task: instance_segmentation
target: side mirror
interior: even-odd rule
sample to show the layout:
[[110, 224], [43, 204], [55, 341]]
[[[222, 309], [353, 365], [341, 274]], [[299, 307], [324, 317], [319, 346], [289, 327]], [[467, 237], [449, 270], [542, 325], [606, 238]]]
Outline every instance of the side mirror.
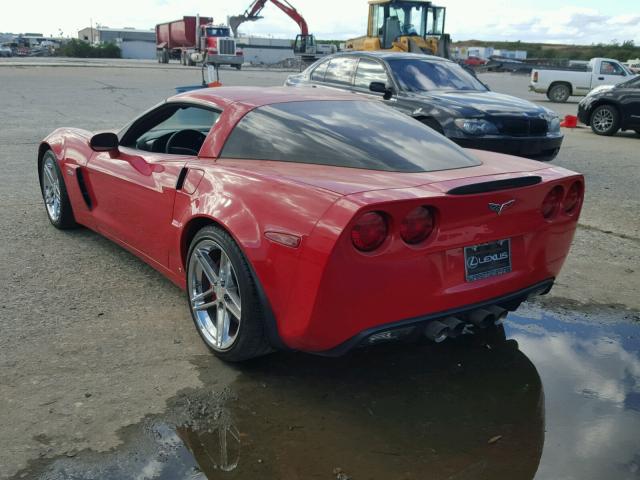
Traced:
[[90, 146], [94, 151], [99, 152], [110, 152], [117, 151], [119, 144], [119, 140], [116, 134], [111, 132], [104, 132], [102, 133], [98, 133], [93, 136], [90, 141]]
[[382, 93], [385, 100], [389, 100], [392, 97], [393, 91], [392, 89], [387, 87], [385, 83], [381, 82], [371, 82], [369, 86], [369, 91], [377, 93]]

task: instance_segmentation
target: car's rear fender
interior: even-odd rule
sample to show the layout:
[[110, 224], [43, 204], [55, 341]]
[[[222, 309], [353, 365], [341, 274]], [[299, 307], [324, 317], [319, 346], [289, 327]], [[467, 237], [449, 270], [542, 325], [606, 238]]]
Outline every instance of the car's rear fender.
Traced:
[[[175, 234], [170, 251], [169, 264], [176, 277], [180, 278], [179, 284], [185, 288], [187, 253], [191, 240], [197, 231], [208, 222], [214, 223], [227, 231], [234, 239], [248, 260], [280, 324], [280, 319], [286, 317], [291, 306], [290, 299], [292, 288], [298, 281], [299, 270], [306, 268], [298, 260], [307, 249], [310, 235], [318, 221], [339, 196], [330, 192], [241, 170], [218, 167], [210, 161], [201, 161], [189, 164], [189, 168], [203, 167], [204, 174], [194, 193], [190, 194], [179, 190], [176, 195], [173, 220]], [[266, 231], [290, 234], [300, 238], [300, 244], [296, 249], [265, 238]], [[324, 264], [328, 251], [317, 251], [314, 256], [315, 264]]]

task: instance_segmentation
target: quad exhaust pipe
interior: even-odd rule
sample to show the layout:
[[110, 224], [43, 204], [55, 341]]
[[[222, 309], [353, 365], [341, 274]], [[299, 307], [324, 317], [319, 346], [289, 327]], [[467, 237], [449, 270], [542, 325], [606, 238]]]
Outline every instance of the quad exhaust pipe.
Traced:
[[446, 318], [441, 322], [449, 328], [449, 337], [453, 338], [457, 337], [463, 334], [466, 326], [466, 323], [455, 317], [451, 316]]
[[437, 343], [444, 341], [447, 337], [455, 338], [469, 332], [466, 328], [469, 323], [479, 328], [484, 329], [494, 325], [501, 325], [508, 314], [507, 310], [496, 305], [492, 305], [481, 309], [477, 309], [472, 311], [460, 318], [452, 316], [447, 317], [441, 320], [434, 320], [428, 323], [424, 330], [424, 335], [429, 339]]
[[486, 328], [491, 325], [495, 324], [496, 319], [495, 315], [491, 312], [487, 310], [483, 309], [478, 309], [473, 311], [468, 315], [468, 319], [470, 323], [480, 328]]
[[424, 330], [425, 336], [436, 343], [439, 343], [445, 340], [450, 334], [450, 330], [448, 326], [440, 321], [435, 320], [428, 323]]

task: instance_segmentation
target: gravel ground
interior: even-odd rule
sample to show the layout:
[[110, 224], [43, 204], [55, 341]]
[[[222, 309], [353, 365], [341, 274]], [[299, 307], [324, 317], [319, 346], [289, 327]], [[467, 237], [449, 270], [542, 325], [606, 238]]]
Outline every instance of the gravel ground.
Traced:
[[[151, 63], [113, 62], [68, 62], [64, 68], [51, 64], [51, 60], [23, 61], [8, 59], [0, 61], [0, 110], [3, 114], [0, 132], [0, 161], [4, 181], [0, 185], [0, 256], [4, 267], [0, 272], [0, 478], [7, 478], [37, 459], [73, 454], [86, 447], [100, 452], [119, 445], [118, 430], [166, 407], [167, 400], [183, 389], [202, 386], [195, 364], [200, 356], [210, 357], [189, 320], [182, 292], [149, 267], [105, 239], [87, 230], [60, 232], [49, 226], [40, 196], [34, 161], [39, 140], [56, 127], [75, 126], [97, 130], [117, 127], [173, 93], [176, 86], [199, 83], [198, 68], [162, 67]], [[625, 132], [613, 138], [596, 137], [588, 129], [565, 130], [566, 140], [555, 164], [585, 173], [587, 180], [587, 197], [573, 251], [547, 303], [605, 305], [620, 309], [640, 310], [640, 261], [637, 254], [640, 243], [640, 194], [637, 187], [640, 137]], [[548, 103], [545, 97], [527, 92], [527, 77], [488, 73], [481, 78], [497, 91], [513, 94], [545, 104], [562, 114], [575, 113], [576, 102], [562, 105]], [[227, 85], [281, 85], [288, 73], [283, 71], [221, 70], [222, 82]], [[229, 383], [239, 375], [234, 368], [215, 361], [213, 376], [221, 386]]]

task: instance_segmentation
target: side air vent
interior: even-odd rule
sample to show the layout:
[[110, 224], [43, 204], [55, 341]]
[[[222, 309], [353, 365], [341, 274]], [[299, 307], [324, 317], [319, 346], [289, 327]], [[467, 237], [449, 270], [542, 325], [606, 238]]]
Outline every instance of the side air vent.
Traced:
[[522, 177], [510, 179], [492, 181], [477, 183], [456, 187], [448, 191], [447, 194], [454, 195], [467, 195], [491, 192], [516, 188], [520, 188], [537, 184], [541, 182], [542, 178], [538, 176], [528, 176], [526, 177]]
[[91, 198], [88, 191], [84, 177], [82, 167], [76, 168], [76, 176], [81, 193], [84, 200], [89, 210], [93, 209], [92, 208], [92, 203]]

